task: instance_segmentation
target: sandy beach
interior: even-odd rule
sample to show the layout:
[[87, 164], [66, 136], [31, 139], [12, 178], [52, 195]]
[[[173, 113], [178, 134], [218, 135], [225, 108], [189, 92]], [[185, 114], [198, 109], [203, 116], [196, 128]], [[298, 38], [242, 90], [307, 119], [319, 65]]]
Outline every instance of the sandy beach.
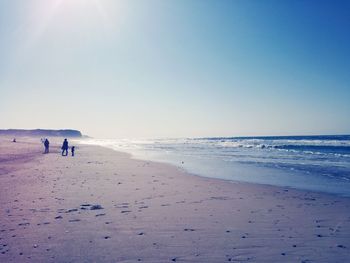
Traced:
[[50, 154], [44, 155], [39, 139], [18, 139], [18, 143], [12, 143], [9, 138], [0, 138], [0, 262], [189, 262], [348, 262], [350, 252], [350, 199], [333, 195], [260, 185], [231, 182], [190, 175], [176, 167], [165, 164], [133, 159], [127, 154], [96, 146], [78, 145], [75, 157], [61, 157], [59, 150], [60, 139], [52, 145]]

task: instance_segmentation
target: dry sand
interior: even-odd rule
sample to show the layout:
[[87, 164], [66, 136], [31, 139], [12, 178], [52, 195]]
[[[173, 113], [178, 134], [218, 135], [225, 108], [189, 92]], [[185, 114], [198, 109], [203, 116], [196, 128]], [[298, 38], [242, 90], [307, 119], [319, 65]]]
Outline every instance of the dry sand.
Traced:
[[0, 138], [0, 262], [229, 262], [350, 262], [350, 199], [329, 195], [268, 186], [230, 182], [189, 175], [175, 167], [164, 164], [132, 159], [126, 154], [99, 147], [81, 145], [77, 149], [75, 157], [61, 157], [58, 146], [47, 155], [42, 154], [42, 146], [38, 140], [19, 139], [18, 143], [11, 143], [9, 138]]

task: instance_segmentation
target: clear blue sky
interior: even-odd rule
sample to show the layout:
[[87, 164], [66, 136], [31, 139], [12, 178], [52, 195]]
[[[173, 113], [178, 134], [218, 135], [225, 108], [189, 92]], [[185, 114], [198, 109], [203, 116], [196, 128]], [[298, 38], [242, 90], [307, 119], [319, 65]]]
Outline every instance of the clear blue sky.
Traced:
[[250, 0], [239, 1], [219, 0], [158, 0], [150, 1], [64, 0], [0, 0], [0, 128], [74, 128], [92, 136], [106, 138], [222, 136], [316, 134], [342, 134], [350, 132], [350, 1]]

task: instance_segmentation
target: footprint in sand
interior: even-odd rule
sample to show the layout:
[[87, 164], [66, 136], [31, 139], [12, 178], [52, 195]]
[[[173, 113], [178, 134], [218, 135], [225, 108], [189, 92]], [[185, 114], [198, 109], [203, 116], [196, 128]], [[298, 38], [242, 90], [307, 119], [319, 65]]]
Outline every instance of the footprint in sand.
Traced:
[[105, 216], [107, 214], [104, 213], [99, 214], [95, 215], [96, 217]]
[[80, 207], [81, 210], [86, 210], [91, 208], [88, 207], [91, 207], [91, 204], [81, 204]]
[[70, 209], [65, 212], [68, 213], [79, 211], [77, 210], [79, 209], [74, 208], [75, 209]]
[[25, 222], [27, 223], [23, 223], [17, 224], [20, 226], [27, 226], [31, 224], [29, 223]]
[[97, 204], [98, 205], [92, 205], [90, 208], [90, 210], [97, 210], [104, 209], [101, 205]]
[[116, 204], [115, 207], [118, 208], [129, 208], [129, 203], [122, 203], [120, 204]]

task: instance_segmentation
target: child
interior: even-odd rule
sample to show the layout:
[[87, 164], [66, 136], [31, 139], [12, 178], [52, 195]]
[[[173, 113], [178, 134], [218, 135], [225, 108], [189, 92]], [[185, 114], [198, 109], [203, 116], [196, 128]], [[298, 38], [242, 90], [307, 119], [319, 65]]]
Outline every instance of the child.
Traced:
[[71, 149], [72, 156], [74, 156], [75, 148], [75, 146], [72, 146]]

